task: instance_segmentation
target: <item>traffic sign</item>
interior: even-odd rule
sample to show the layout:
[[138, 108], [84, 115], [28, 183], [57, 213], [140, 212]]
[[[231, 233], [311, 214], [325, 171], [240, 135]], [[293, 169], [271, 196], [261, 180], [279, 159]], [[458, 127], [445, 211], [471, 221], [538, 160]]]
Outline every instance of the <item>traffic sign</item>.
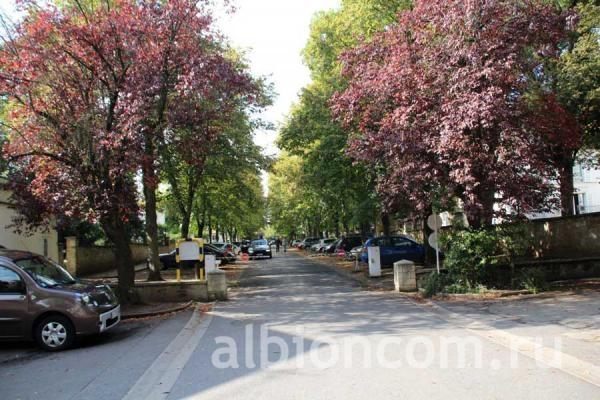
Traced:
[[429, 245], [433, 248], [436, 249], [438, 248], [438, 244], [437, 235], [435, 232], [429, 235], [428, 241]]
[[435, 231], [441, 228], [443, 223], [441, 217], [437, 214], [433, 214], [429, 216], [427, 220], [427, 224], [429, 228]]

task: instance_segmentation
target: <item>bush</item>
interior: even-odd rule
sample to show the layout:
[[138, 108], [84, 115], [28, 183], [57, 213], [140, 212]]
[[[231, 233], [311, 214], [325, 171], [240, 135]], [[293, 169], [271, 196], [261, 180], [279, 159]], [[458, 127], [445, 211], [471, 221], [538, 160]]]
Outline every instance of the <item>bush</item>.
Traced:
[[525, 289], [535, 294], [549, 289], [549, 285], [546, 279], [545, 274], [543, 269], [539, 268], [533, 268], [535, 269], [524, 270], [518, 275], [517, 280], [519, 283], [520, 288]]
[[443, 291], [446, 286], [447, 282], [446, 276], [435, 272], [432, 272], [426, 279], [423, 287], [424, 291], [423, 294], [426, 298], [430, 298]]
[[494, 266], [509, 264], [515, 257], [523, 255], [529, 246], [529, 242], [523, 225], [504, 225], [483, 229], [465, 229], [449, 232], [442, 237], [442, 245], [444, 249], [445, 257], [444, 264], [448, 271], [448, 284], [446, 291], [452, 290], [453, 293], [480, 292], [486, 283], [494, 285]]

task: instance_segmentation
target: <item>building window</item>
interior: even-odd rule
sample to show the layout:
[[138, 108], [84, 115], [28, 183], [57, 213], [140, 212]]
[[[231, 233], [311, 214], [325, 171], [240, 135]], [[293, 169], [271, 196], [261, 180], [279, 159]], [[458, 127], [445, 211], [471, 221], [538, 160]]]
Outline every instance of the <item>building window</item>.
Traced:
[[584, 214], [589, 211], [586, 210], [587, 202], [587, 197], [585, 193], [575, 193], [574, 196], [574, 206], [575, 214], [577, 215]]
[[583, 182], [584, 174], [583, 168], [581, 164], [576, 164], [573, 169], [573, 178], [575, 182]]

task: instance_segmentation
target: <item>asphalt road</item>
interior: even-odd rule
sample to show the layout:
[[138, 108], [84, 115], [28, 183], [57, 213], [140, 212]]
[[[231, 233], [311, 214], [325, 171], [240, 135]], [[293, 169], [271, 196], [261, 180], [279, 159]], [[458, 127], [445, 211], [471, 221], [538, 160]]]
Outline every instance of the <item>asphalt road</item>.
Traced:
[[211, 313], [202, 317], [190, 311], [168, 318], [123, 324], [105, 336], [85, 339], [73, 350], [57, 354], [41, 353], [28, 344], [0, 344], [0, 399], [225, 399], [581, 399], [600, 399], [600, 387], [573, 374], [569, 364], [564, 368], [551, 368], [520, 352], [513, 351], [493, 338], [483, 326], [470, 327], [393, 294], [366, 292], [331, 270], [295, 254], [289, 253], [253, 263], [243, 277], [241, 285], [233, 294], [231, 301], [217, 304]]

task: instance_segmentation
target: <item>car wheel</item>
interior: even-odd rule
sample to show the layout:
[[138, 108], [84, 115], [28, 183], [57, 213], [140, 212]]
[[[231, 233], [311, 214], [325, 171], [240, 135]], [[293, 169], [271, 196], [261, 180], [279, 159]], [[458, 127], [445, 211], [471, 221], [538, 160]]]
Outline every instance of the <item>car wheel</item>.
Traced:
[[52, 315], [45, 318], [37, 324], [35, 331], [35, 338], [40, 347], [47, 351], [61, 351], [70, 347], [75, 339], [75, 330], [69, 319], [60, 315]]
[[272, 259], [273, 255], [272, 257], [272, 253], [269, 254], [269, 259]]

